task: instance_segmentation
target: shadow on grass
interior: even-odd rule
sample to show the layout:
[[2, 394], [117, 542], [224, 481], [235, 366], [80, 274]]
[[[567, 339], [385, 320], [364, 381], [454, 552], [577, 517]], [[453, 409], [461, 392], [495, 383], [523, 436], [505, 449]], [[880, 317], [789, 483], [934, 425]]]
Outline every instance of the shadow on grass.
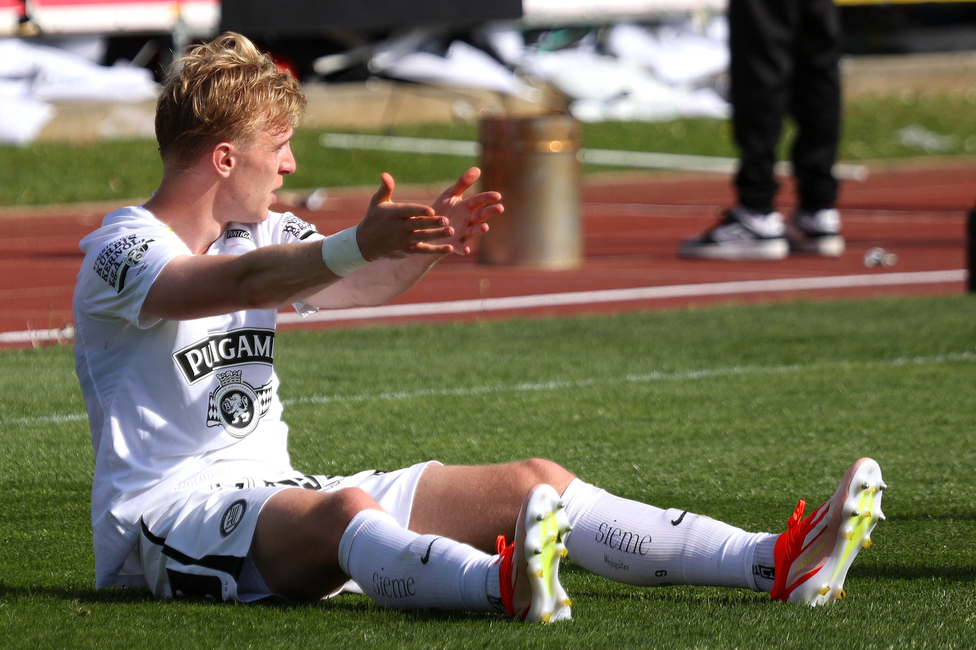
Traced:
[[446, 621], [497, 619], [499, 615], [490, 613], [411, 610], [386, 610], [363, 595], [347, 594], [324, 600], [291, 600], [273, 597], [251, 603], [227, 602], [203, 598], [180, 598], [169, 600], [161, 600], [154, 597], [149, 589], [141, 588], [76, 589], [45, 586], [9, 586], [0, 582], [0, 600], [13, 599], [26, 599], [38, 597], [49, 598], [69, 603], [86, 616], [85, 606], [96, 605], [127, 605], [157, 603], [180, 605], [193, 604], [216, 607], [251, 607], [268, 609], [297, 610], [318, 608], [341, 612], [360, 614], [380, 613], [384, 615], [395, 614], [406, 618], [421, 621], [439, 620]]
[[146, 602], [155, 600], [151, 593], [148, 589], [129, 589], [125, 588], [111, 589], [78, 589], [43, 586], [9, 586], [0, 582], [0, 598], [30, 598], [39, 596], [65, 600], [89, 603], [105, 603], [109, 604]]

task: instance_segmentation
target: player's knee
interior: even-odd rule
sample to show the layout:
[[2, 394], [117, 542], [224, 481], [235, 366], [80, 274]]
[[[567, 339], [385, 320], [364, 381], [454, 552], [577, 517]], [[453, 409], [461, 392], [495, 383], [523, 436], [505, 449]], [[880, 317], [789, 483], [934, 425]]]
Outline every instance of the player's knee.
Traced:
[[344, 527], [360, 512], [367, 510], [381, 510], [379, 504], [368, 494], [360, 488], [353, 487], [341, 489], [330, 495], [328, 506], [322, 514], [332, 521]]
[[551, 485], [561, 493], [570, 482], [575, 478], [573, 474], [558, 464], [550, 460], [539, 458], [532, 458], [520, 462], [520, 472], [527, 484], [526, 489], [540, 483]]

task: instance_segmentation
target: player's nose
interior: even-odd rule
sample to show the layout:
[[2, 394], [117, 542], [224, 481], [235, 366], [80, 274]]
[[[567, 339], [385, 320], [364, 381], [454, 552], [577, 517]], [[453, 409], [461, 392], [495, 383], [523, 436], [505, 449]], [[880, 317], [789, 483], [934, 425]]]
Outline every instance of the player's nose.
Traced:
[[279, 174], [284, 176], [296, 172], [297, 164], [289, 144], [285, 148], [284, 153], [279, 163]]

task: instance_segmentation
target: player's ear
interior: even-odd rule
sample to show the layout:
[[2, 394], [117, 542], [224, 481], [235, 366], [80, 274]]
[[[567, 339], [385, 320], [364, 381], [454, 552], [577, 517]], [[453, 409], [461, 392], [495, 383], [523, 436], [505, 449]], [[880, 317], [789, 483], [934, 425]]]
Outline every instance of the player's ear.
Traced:
[[236, 165], [236, 151], [233, 145], [227, 142], [222, 142], [214, 146], [211, 152], [211, 161], [216, 172], [220, 175], [225, 177], [228, 176], [231, 170]]

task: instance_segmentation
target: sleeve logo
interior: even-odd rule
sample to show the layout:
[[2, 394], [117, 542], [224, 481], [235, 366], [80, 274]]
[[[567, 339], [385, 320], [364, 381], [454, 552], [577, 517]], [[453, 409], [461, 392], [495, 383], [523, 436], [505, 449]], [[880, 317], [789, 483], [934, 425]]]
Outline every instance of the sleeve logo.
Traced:
[[141, 266], [150, 245], [154, 240], [131, 234], [117, 239], [105, 246], [99, 254], [94, 263], [93, 271], [119, 293], [123, 290], [131, 269]]
[[289, 215], [284, 218], [281, 228], [284, 232], [291, 235], [299, 240], [303, 240], [312, 235], [318, 232], [315, 226], [293, 215]]

